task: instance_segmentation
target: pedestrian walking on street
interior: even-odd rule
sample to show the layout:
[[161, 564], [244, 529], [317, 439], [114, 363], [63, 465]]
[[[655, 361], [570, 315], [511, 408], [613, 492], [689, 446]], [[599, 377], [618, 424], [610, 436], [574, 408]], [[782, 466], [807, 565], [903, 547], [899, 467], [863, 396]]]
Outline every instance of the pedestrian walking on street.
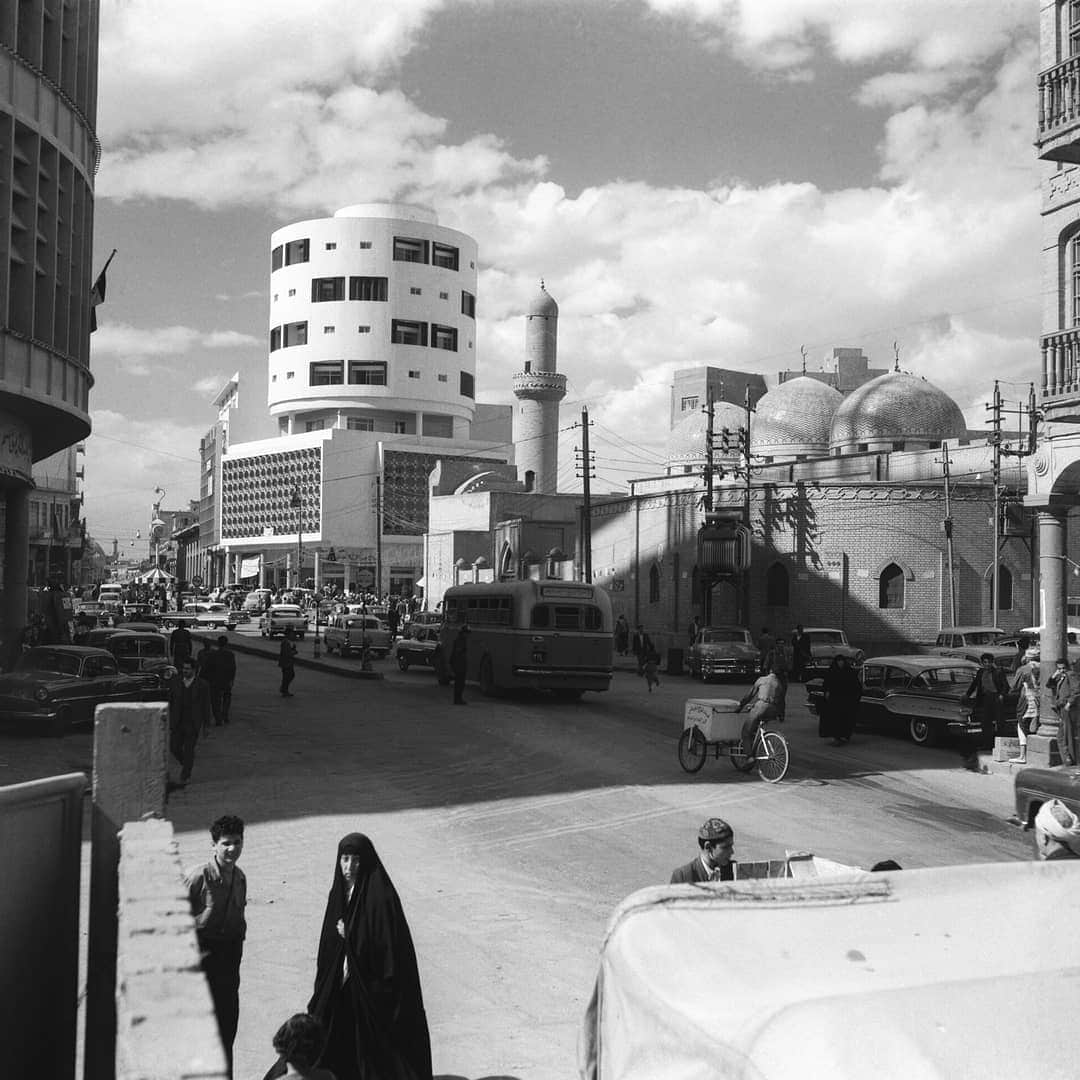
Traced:
[[294, 1015], [284, 1022], [273, 1037], [272, 1046], [279, 1056], [278, 1060], [264, 1076], [263, 1080], [276, 1080], [280, 1078], [304, 1080], [337, 1080], [332, 1073], [318, 1064], [323, 1053], [326, 1041], [326, 1034], [322, 1025], [316, 1018], [304, 1013]]
[[193, 641], [191, 633], [186, 626], [180, 625], [175, 628], [170, 635], [169, 646], [174, 665], [179, 669], [185, 659], [192, 656], [193, 648]]
[[1061, 658], [1056, 661], [1055, 671], [1048, 684], [1059, 720], [1059, 748], [1063, 764], [1074, 765], [1080, 761], [1077, 734], [1077, 702], [1080, 697], [1080, 677], [1070, 667], [1066, 658]]
[[187, 874], [186, 884], [202, 958], [202, 967], [210, 989], [221, 1040], [226, 1053], [230, 1078], [232, 1074], [233, 1045], [238, 1027], [240, 971], [246, 927], [246, 877], [237, 864], [243, 849], [244, 823], [239, 817], [224, 814], [211, 824], [212, 856], [209, 862]]
[[649, 692], [651, 693], [654, 685], [659, 687], [658, 669], [659, 655], [655, 649], [650, 649], [645, 657], [643, 667], [643, 673], [646, 680]]
[[831, 746], [840, 746], [849, 742], [856, 723], [858, 706], [862, 692], [861, 681], [845, 655], [836, 655], [823, 677], [823, 697], [819, 710], [819, 738], [829, 738]]
[[212, 652], [207, 680], [210, 686], [211, 702], [215, 725], [220, 726], [228, 724], [233, 685], [236, 677], [236, 655], [228, 648], [229, 642], [227, 636], [221, 635], [217, 638], [215, 650]]
[[614, 647], [617, 654], [623, 656], [627, 655], [629, 647], [629, 625], [625, 615], [620, 613], [615, 622], [614, 631]]
[[186, 784], [190, 778], [193, 767], [195, 748], [198, 736], [211, 715], [209, 687], [196, 673], [194, 660], [189, 655], [182, 663], [180, 672], [170, 683], [169, 699], [170, 747], [172, 755], [181, 764], [180, 785]]
[[698, 617], [693, 615], [688, 626], [688, 642], [691, 647], [694, 644], [701, 627]]
[[709, 818], [700, 828], [698, 834], [699, 854], [687, 864], [676, 868], [671, 875], [670, 884], [685, 884], [712, 881], [726, 881], [734, 879], [733, 842], [733, 830], [727, 822], [719, 818]]
[[453, 704], [465, 704], [463, 695], [467, 671], [467, 653], [469, 629], [467, 624], [462, 626], [452, 644], [449, 659], [449, 665], [453, 682]]
[[432, 1080], [430, 1040], [413, 941], [400, 899], [369, 838], [355, 832], [340, 840], [319, 942], [314, 992], [307, 1011], [320, 1020], [328, 1035], [321, 1063], [339, 1080]]
[[640, 677], [643, 673], [645, 657], [653, 647], [650, 637], [644, 630], [643, 625], [639, 623], [635, 629], [632, 637], [631, 648], [637, 663], [637, 673]]
[[791, 641], [793, 672], [792, 676], [795, 681], [804, 681], [806, 672], [806, 668], [812, 657], [812, 649], [811, 640], [804, 630], [802, 624], [797, 624]]
[[281, 677], [280, 692], [282, 696], [289, 697], [293, 696], [289, 688], [295, 676], [294, 658], [298, 650], [292, 641], [292, 631], [287, 629], [284, 634], [279, 652], [278, 665], [281, 670]]
[[1028, 736], [1037, 732], [1039, 717], [1039, 666], [1032, 664], [1027, 670], [1022, 672], [1017, 680], [1018, 699], [1017, 704], [1017, 732], [1019, 743], [1019, 754], [1009, 759], [1009, 765], [1023, 765], [1027, 763], [1026, 758]]

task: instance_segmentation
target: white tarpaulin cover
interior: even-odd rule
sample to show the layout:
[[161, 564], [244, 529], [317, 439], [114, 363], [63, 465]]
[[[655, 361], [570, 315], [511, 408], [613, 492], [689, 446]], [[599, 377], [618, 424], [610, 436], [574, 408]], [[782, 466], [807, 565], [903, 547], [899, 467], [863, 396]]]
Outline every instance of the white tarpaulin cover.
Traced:
[[153, 568], [140, 576], [138, 580], [143, 583], [170, 583], [176, 580], [174, 575], [160, 568]]
[[609, 1080], [713, 1080], [717, 1078], [865, 1080], [950, 1080], [971, 1077], [1073, 1078], [1079, 1075], [1074, 1018], [1080, 1014], [1080, 948], [1075, 923], [1080, 887], [1080, 861], [995, 864], [880, 873], [854, 871], [830, 880], [766, 880], [650, 888], [633, 894], [615, 910], [602, 949], [596, 997], [588, 1015], [582, 1045], [582, 1074]]

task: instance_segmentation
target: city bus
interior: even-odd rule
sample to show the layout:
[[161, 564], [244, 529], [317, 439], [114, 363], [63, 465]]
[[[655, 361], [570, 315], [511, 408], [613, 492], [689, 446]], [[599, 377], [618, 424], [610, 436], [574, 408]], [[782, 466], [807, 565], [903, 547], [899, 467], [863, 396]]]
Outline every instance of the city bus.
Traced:
[[547, 689], [564, 698], [578, 698], [585, 690], [600, 691], [610, 688], [613, 660], [613, 626], [610, 600], [603, 589], [591, 584], [553, 580], [533, 580], [464, 584], [447, 589], [442, 604], [444, 620], [440, 636], [440, 682], [450, 682], [449, 659], [453, 643], [464, 624], [469, 626], [466, 679], [478, 683], [485, 696], [510, 688]]

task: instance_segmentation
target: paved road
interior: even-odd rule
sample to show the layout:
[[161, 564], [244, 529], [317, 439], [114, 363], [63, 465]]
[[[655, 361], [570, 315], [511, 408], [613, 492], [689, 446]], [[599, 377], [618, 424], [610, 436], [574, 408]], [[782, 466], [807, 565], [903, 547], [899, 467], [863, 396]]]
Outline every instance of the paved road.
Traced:
[[[220, 812], [237, 812], [249, 823], [243, 861], [249, 880], [249, 937], [244, 961], [237, 1078], [259, 1077], [271, 1059], [269, 1039], [278, 1021], [307, 1004], [313, 972], [313, 955], [338, 838], [352, 829], [371, 835], [400, 892], [416, 939], [432, 1035], [436, 1074], [457, 1077], [557, 1078], [574, 1075], [578, 1028], [606, 921], [616, 902], [638, 887], [667, 880], [673, 866], [692, 857], [697, 824], [716, 813], [734, 824], [737, 857], [763, 860], [797, 848], [863, 866], [890, 857], [906, 867], [1030, 858], [1030, 840], [1004, 822], [1012, 809], [1009, 778], [965, 772], [957, 750], [924, 750], [898, 739], [866, 736], [837, 751], [820, 744], [800, 686], [792, 687], [786, 730], [794, 758], [788, 780], [777, 787], [736, 773], [726, 761], [709, 761], [695, 777], [681, 772], [675, 754], [685, 696], [702, 696], [701, 684], [666, 677], [653, 695], [631, 673], [619, 673], [612, 692], [567, 705], [527, 698], [485, 700], [474, 690], [466, 707], [454, 708], [429, 672], [382, 665], [385, 681], [356, 681], [301, 669], [290, 700], [276, 694], [276, 669], [269, 660], [241, 656], [234, 722], [199, 745], [193, 784], [173, 797], [170, 809], [186, 866], [208, 853], [207, 823]], [[0, 736], [0, 783], [90, 766], [90, 735], [78, 733], [59, 741]], [[739, 696], [741, 687], [709, 687], [708, 696]]]

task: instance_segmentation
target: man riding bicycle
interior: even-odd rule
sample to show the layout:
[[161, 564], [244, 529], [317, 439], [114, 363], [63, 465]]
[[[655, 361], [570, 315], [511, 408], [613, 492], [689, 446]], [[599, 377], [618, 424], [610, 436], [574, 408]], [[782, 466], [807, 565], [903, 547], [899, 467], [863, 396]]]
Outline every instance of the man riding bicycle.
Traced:
[[742, 746], [745, 756], [751, 760], [755, 759], [754, 747], [757, 734], [763, 720], [776, 718], [784, 716], [786, 690], [778, 672], [778, 667], [775, 662], [770, 665], [769, 671], [756, 680], [748, 693], [739, 702], [739, 711], [749, 705], [749, 715], [742, 728]]

